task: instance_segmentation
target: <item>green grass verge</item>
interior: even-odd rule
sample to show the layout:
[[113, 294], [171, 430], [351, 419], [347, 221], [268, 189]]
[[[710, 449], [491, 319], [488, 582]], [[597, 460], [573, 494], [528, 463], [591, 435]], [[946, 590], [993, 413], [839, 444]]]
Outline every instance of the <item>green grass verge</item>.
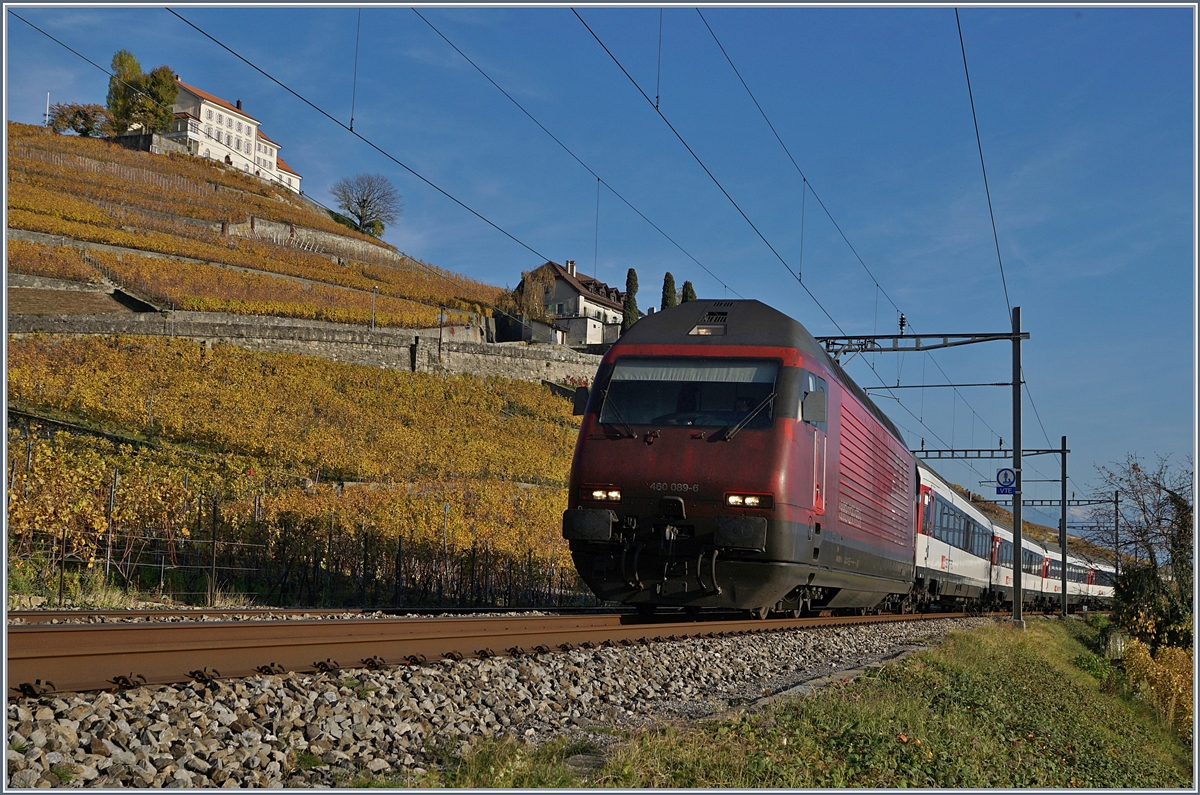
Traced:
[[1086, 644], [1097, 632], [1079, 620], [1031, 619], [1025, 633], [1001, 625], [952, 635], [940, 646], [861, 677], [760, 711], [683, 727], [667, 726], [638, 732], [608, 748], [603, 769], [583, 772], [567, 764], [571, 755], [595, 751], [556, 742], [534, 749], [511, 738], [478, 742], [465, 754], [446, 755], [442, 770], [428, 773], [420, 785], [474, 787], [876, 787], [1123, 787], [1192, 787], [1191, 750], [1163, 727], [1148, 707], [1112, 685], [1111, 670], [1094, 660]]

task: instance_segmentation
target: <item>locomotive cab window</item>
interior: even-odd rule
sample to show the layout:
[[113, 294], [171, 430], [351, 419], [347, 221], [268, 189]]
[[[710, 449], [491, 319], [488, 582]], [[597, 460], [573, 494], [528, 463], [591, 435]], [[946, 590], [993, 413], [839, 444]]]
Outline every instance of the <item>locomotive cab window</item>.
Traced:
[[599, 419], [601, 423], [616, 424], [718, 428], [744, 424], [745, 430], [771, 428], [774, 421], [774, 400], [780, 368], [779, 360], [715, 358], [622, 358], [615, 362]]

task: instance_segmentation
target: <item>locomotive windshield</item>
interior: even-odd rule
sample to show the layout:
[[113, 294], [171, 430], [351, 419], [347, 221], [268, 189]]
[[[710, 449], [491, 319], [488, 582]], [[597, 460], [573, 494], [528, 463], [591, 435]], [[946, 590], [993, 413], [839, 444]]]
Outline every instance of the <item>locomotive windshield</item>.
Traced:
[[746, 429], [771, 428], [774, 419], [773, 402], [780, 363], [774, 360], [714, 358], [623, 358], [616, 361], [599, 419], [600, 423], [717, 428], [742, 425]]

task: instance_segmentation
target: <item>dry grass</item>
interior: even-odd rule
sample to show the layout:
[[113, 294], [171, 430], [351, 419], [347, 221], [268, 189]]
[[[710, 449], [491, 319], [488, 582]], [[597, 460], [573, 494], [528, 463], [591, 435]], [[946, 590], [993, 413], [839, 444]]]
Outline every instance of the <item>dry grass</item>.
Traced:
[[106, 293], [71, 290], [61, 290], [30, 288], [11, 288], [7, 290], [7, 312], [11, 315], [52, 315], [56, 314], [71, 315], [106, 314], [126, 313], [131, 311]]

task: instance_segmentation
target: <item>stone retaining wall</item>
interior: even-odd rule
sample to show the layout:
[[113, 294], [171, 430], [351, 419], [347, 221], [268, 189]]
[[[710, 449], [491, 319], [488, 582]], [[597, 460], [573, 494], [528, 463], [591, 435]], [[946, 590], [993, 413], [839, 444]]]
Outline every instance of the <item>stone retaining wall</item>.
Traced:
[[396, 250], [386, 246], [328, 232], [252, 216], [247, 222], [228, 225], [226, 229], [228, 234], [254, 238], [263, 238], [281, 245], [302, 245], [315, 253], [323, 254], [341, 263], [342, 258], [353, 259], [360, 258], [368, 262], [379, 261], [392, 263], [397, 266], [404, 265], [407, 258]]
[[358, 326], [293, 319], [179, 311], [167, 311], [113, 315], [12, 315], [7, 318], [9, 335], [40, 333], [95, 335], [126, 334], [191, 338], [209, 345], [220, 341], [254, 351], [294, 353], [332, 360], [420, 372], [500, 377], [519, 380], [563, 382], [567, 378], [592, 380], [601, 357], [577, 352], [560, 346], [485, 342], [488, 330], [478, 325], [463, 325], [438, 329], [370, 329]]

